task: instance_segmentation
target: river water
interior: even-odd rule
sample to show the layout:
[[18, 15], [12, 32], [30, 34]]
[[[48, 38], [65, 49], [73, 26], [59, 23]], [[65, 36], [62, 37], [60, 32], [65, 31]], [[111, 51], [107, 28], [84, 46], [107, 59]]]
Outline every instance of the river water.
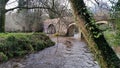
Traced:
[[28, 55], [23, 58], [20, 58], [12, 59], [7, 62], [0, 64], [0, 68], [100, 68], [100, 67], [97, 62], [97, 61], [94, 60], [93, 55], [88, 48], [86, 44], [82, 41], [72, 37], [61, 37], [55, 38], [57, 37], [52, 37], [51, 39], [56, 42], [56, 45], [45, 49], [34, 54], [32, 54]]

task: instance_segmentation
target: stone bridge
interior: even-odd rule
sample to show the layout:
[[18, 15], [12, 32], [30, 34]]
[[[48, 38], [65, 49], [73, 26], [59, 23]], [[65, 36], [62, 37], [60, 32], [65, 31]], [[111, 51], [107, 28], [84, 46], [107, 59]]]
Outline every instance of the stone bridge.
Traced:
[[[59, 19], [61, 18], [49, 19], [48, 19], [43, 22], [44, 24], [44, 32], [48, 34], [53, 34], [58, 33], [59, 35], [66, 36], [74, 36], [75, 34], [79, 34], [79, 37], [81, 37], [81, 32], [79, 32], [78, 28], [75, 22], [74, 23], [74, 18], [72, 17], [62, 17], [64, 18]], [[101, 24], [108, 24], [108, 21], [104, 20], [98, 20], [100, 21], [96, 21], [96, 24], [100, 25]]]
[[53, 34], [58, 33], [60, 35], [66, 36], [64, 35], [71, 36], [75, 36], [73, 35], [78, 33], [78, 29], [75, 23], [74, 22], [74, 18], [70, 17], [65, 17], [63, 18], [59, 19], [61, 18], [52, 19], [48, 19], [44, 21], [44, 32], [48, 34]]

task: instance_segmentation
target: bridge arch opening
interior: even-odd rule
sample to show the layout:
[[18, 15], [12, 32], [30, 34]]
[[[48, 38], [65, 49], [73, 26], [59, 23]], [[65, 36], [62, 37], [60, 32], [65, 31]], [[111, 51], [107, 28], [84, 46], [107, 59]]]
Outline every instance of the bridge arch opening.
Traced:
[[108, 21], [98, 21], [95, 23], [100, 25], [103, 24], [108, 24]]
[[78, 27], [74, 24], [73, 24], [69, 25], [69, 26], [67, 30], [66, 36], [74, 36], [74, 35], [79, 33]]
[[103, 31], [107, 30], [109, 27], [109, 22], [107, 21], [97, 21], [96, 24], [97, 24], [99, 29]]
[[47, 29], [47, 33], [50, 34], [55, 34], [56, 33], [56, 29], [54, 25], [52, 24], [50, 24]]

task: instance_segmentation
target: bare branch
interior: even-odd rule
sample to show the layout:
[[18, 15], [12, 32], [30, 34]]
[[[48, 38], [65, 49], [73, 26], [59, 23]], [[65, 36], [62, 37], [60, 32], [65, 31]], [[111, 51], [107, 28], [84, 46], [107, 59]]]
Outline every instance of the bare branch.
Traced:
[[98, 4], [99, 6], [99, 2], [97, 0], [93, 0]]
[[6, 12], [19, 8], [24, 9], [51, 9], [47, 7], [17, 7], [19, 6], [6, 10]]

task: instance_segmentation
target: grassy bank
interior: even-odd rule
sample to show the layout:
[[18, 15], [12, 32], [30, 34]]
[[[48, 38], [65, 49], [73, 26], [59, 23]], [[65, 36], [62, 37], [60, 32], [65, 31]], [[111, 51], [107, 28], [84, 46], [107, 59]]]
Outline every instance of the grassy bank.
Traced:
[[104, 35], [107, 41], [111, 47], [118, 46], [114, 43], [116, 43], [115, 38], [115, 33], [112, 31], [107, 30], [107, 31], [104, 32]]
[[[117, 34], [113, 31], [105, 31], [104, 34], [106, 39], [109, 44], [113, 49], [116, 53], [119, 58], [120, 58], [120, 44], [119, 46], [120, 42], [120, 38], [119, 40], [120, 35], [119, 37], [115, 35]], [[116, 37], [117, 37], [117, 38], [116, 39]]]
[[1, 33], [0, 36], [0, 62], [5, 61], [6, 61], [11, 58], [25, 55], [31, 53], [39, 51], [47, 47], [53, 46], [55, 43], [51, 41], [49, 37], [42, 33]]

